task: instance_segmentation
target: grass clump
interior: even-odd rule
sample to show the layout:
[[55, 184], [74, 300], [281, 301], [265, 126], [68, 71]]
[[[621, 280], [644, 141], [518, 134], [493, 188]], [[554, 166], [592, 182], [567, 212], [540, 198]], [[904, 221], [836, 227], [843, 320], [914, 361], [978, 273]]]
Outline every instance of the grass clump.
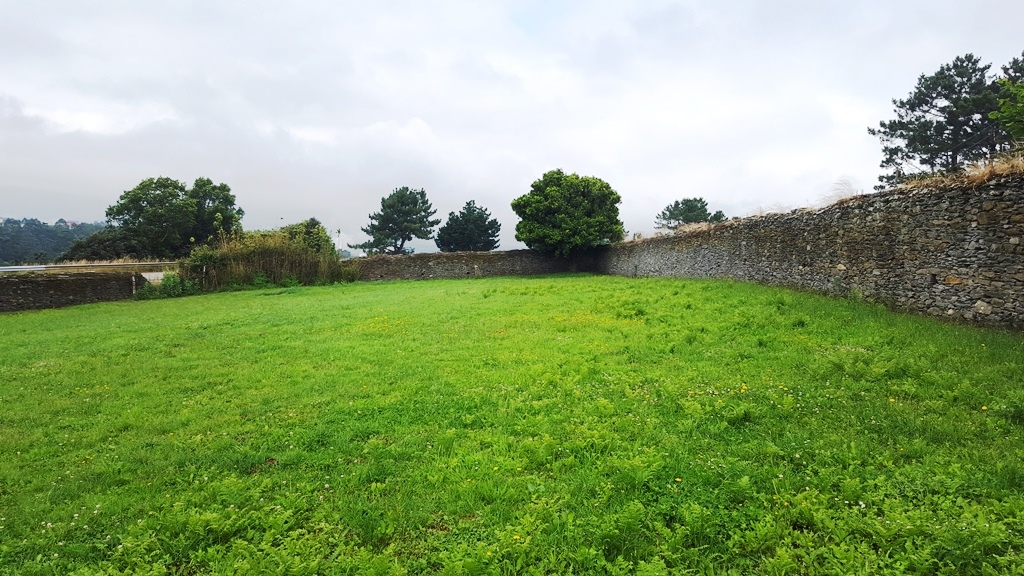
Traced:
[[1018, 148], [1011, 151], [999, 154], [987, 160], [970, 165], [961, 171], [926, 174], [908, 180], [899, 187], [913, 190], [917, 189], [951, 187], [966, 187], [975, 188], [1000, 178], [1017, 178], [1024, 177], [1024, 148]]
[[576, 276], [274, 288], [174, 300], [115, 303], [6, 315], [0, 330], [0, 419], [0, 574], [120, 573], [477, 574], [660, 574], [1012, 573], [1024, 569], [1024, 445], [1021, 441], [1024, 340], [1019, 336], [892, 314], [878, 306], [732, 282]]

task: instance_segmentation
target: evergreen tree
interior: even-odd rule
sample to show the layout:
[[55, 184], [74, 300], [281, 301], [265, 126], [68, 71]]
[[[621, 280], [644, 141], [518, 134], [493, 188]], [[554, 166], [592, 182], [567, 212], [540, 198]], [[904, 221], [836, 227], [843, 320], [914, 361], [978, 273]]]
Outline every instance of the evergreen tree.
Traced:
[[713, 215], [707, 210], [707, 202], [702, 198], [698, 197], [678, 200], [667, 206], [656, 217], [656, 229], [673, 229], [684, 224], [706, 222], [720, 222], [726, 220], [723, 211], [716, 211]]
[[491, 217], [490, 213], [484, 208], [475, 206], [475, 202], [470, 200], [459, 213], [450, 213], [447, 221], [438, 231], [435, 243], [441, 252], [468, 251], [490, 251], [496, 249], [499, 243], [498, 236], [501, 227], [499, 222]]
[[365, 250], [369, 254], [404, 254], [410, 252], [404, 245], [413, 238], [428, 239], [432, 238], [432, 228], [440, 223], [440, 219], [430, 219], [436, 212], [428, 201], [424, 189], [415, 190], [402, 186], [381, 200], [381, 210], [370, 215], [370, 225], [360, 229], [371, 238], [367, 242], [358, 244], [349, 244], [350, 248]]
[[[899, 184], [915, 173], [959, 171], [967, 164], [987, 157], [1008, 147], [1010, 138], [1000, 124], [989, 115], [998, 108], [999, 86], [988, 73], [990, 65], [983, 65], [972, 53], [956, 57], [952, 63], [942, 65], [934, 74], [920, 76], [913, 92], [905, 99], [893, 100], [896, 116], [894, 120], [880, 122], [878, 128], [868, 128], [869, 134], [879, 137], [882, 144], [884, 157], [880, 166], [889, 171], [878, 178], [881, 183], [876, 189]], [[1003, 70], [1009, 75], [1024, 72], [1024, 66], [1017, 59]]]

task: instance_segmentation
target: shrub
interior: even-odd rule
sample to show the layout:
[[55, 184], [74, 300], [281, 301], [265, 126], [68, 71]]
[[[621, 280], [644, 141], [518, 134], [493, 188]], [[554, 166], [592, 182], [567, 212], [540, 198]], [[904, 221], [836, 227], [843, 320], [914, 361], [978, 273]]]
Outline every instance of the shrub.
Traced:
[[134, 293], [136, 299], [150, 299], [178, 297], [200, 293], [201, 289], [199, 282], [193, 279], [184, 279], [176, 273], [172, 272], [165, 272], [160, 283], [156, 284], [147, 283]]
[[165, 272], [161, 282], [158, 286], [160, 294], [165, 297], [180, 297], [183, 293], [182, 280], [178, 274], [169, 272]]
[[319, 251], [299, 237], [293, 236], [285, 230], [251, 232], [223, 237], [216, 248], [204, 247], [197, 248], [182, 264], [182, 272], [185, 279], [197, 282], [203, 289], [214, 290], [223, 286], [252, 285], [262, 286], [277, 285], [293, 286], [298, 285], [326, 284], [342, 281], [354, 281], [358, 275], [355, 263], [340, 261], [334, 251]]

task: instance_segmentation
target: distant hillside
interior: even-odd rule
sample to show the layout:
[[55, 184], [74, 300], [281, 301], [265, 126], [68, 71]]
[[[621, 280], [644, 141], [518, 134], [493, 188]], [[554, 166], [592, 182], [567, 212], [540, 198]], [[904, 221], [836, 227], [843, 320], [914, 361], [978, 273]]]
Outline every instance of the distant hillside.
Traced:
[[22, 219], [4, 218], [0, 223], [0, 265], [33, 264], [51, 262], [54, 258], [68, 249], [75, 240], [84, 238], [104, 228], [105, 224], [101, 222], [82, 223], [61, 219], [53, 224], [48, 224], [35, 219]]

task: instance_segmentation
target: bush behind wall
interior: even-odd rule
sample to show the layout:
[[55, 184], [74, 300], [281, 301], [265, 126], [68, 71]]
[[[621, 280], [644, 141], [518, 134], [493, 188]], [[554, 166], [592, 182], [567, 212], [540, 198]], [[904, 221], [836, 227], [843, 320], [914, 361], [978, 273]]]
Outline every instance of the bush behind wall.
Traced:
[[326, 284], [342, 281], [353, 281], [358, 277], [357, 263], [340, 261], [335, 253], [322, 253], [281, 231], [259, 231], [222, 238], [216, 247], [205, 246], [194, 249], [190, 257], [182, 262], [181, 269], [183, 280], [197, 280], [206, 291], [236, 285], [296, 283], [305, 285]]

